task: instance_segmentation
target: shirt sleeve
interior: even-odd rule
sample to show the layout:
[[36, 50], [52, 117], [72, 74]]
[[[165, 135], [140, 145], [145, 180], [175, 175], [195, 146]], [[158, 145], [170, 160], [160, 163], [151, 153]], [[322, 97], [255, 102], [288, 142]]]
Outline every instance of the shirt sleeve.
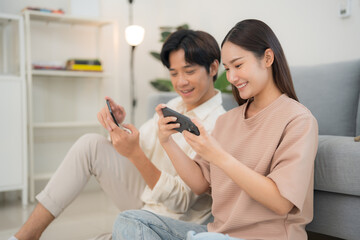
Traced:
[[168, 209], [175, 213], [186, 213], [193, 205], [199, 197], [198, 195], [194, 194], [191, 190], [182, 179], [178, 176], [173, 176], [169, 174], [164, 171], [162, 171], [159, 179], [155, 186], [152, 190], [147, 186], [142, 197], [145, 197], [151, 199], [157, 203], [161, 203], [165, 205]]
[[301, 211], [305, 202], [309, 186], [310, 186], [313, 181], [314, 162], [317, 150], [318, 140], [318, 128], [316, 120], [311, 114], [305, 114], [297, 117], [288, 123], [283, 133], [282, 138], [274, 155], [270, 168], [270, 174], [267, 176], [272, 179], [276, 184], [280, 192], [280, 194], [291, 202]]
[[154, 116], [142, 125], [139, 130], [140, 136], [139, 144], [144, 153], [147, 157], [149, 159], [151, 159], [153, 154], [158, 136], [157, 137], [158, 128], [157, 121], [158, 123], [158, 118], [157, 114], [154, 114]]

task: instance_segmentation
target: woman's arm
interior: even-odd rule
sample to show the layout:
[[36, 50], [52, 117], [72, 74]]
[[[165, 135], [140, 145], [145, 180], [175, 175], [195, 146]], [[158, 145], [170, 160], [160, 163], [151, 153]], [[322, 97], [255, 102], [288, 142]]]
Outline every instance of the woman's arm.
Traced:
[[274, 181], [267, 177], [260, 174], [249, 168], [233, 157], [231, 155], [227, 154], [222, 161], [216, 161], [213, 163], [220, 168], [242, 189], [250, 196], [255, 200], [274, 212], [279, 215], [284, 215], [290, 212], [290, 210], [295, 206], [291, 202], [282, 196]]
[[162, 144], [163, 148], [164, 148], [172, 162], [176, 170], [179, 175], [183, 180], [191, 189], [195, 194], [199, 195], [205, 192], [209, 189], [209, 184], [205, 178], [200, 167], [182, 151], [178, 145], [174, 142], [172, 138], [168, 141]]
[[256, 172], [246, 166], [222, 149], [219, 143], [213, 137], [206, 133], [200, 123], [195, 120], [193, 120], [198, 127], [201, 133], [200, 136], [196, 136], [188, 132], [184, 132], [184, 137], [189, 144], [203, 159], [210, 162], [220, 168], [242, 189], [255, 200], [276, 213], [280, 215], [287, 214], [292, 209], [294, 205], [280, 194], [279, 190], [276, 185], [271, 179]]

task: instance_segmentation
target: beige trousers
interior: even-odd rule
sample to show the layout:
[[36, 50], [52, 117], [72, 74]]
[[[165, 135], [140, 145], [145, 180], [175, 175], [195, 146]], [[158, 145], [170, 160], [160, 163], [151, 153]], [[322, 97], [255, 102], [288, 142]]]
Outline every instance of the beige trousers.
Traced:
[[70, 149], [63, 161], [50, 180], [43, 191], [36, 196], [37, 200], [56, 217], [76, 198], [85, 186], [91, 176], [94, 176], [103, 190], [112, 200], [121, 211], [128, 209], [139, 209], [143, 204], [140, 198], [145, 186], [145, 182], [136, 168], [129, 160], [119, 154], [113, 147], [109, 140], [98, 134], [86, 134], [77, 140], [77, 141]]

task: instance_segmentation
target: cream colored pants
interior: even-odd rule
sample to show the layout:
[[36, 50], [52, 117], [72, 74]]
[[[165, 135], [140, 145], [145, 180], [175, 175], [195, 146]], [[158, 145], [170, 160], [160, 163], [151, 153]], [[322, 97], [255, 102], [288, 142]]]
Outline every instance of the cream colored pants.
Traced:
[[117, 153], [108, 139], [98, 134], [86, 134], [77, 140], [77, 141], [70, 149], [63, 161], [50, 180], [43, 191], [36, 196], [37, 200], [56, 217], [76, 198], [85, 186], [91, 176], [94, 176], [103, 190], [112, 200], [121, 211], [128, 209], [139, 209], [143, 204], [140, 198], [145, 186], [145, 183], [137, 169], [129, 160]]

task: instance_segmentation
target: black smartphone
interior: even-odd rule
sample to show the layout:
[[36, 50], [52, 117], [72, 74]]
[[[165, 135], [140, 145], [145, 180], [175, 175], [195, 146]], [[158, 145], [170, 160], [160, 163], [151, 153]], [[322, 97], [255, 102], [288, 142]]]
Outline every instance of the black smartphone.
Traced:
[[200, 135], [199, 129], [197, 127], [191, 120], [191, 119], [186, 116], [175, 111], [167, 107], [164, 108], [162, 108], [162, 110], [164, 117], [174, 116], [178, 119], [174, 122], [169, 122], [169, 124], [174, 123], [180, 123], [180, 126], [181, 127], [173, 129], [179, 132], [181, 132], [184, 130], [186, 130], [198, 136]]
[[132, 132], [128, 129], [124, 127], [120, 124], [119, 125], [113, 113], [110, 105], [109, 100], [106, 100], [107, 105], [110, 113], [114, 122], [117, 126], [123, 130], [128, 131], [126, 132], [130, 133]]
[[110, 113], [114, 122], [118, 127], [119, 125], [114, 115], [113, 114], [109, 101], [110, 100], [106, 100], [107, 105]]

